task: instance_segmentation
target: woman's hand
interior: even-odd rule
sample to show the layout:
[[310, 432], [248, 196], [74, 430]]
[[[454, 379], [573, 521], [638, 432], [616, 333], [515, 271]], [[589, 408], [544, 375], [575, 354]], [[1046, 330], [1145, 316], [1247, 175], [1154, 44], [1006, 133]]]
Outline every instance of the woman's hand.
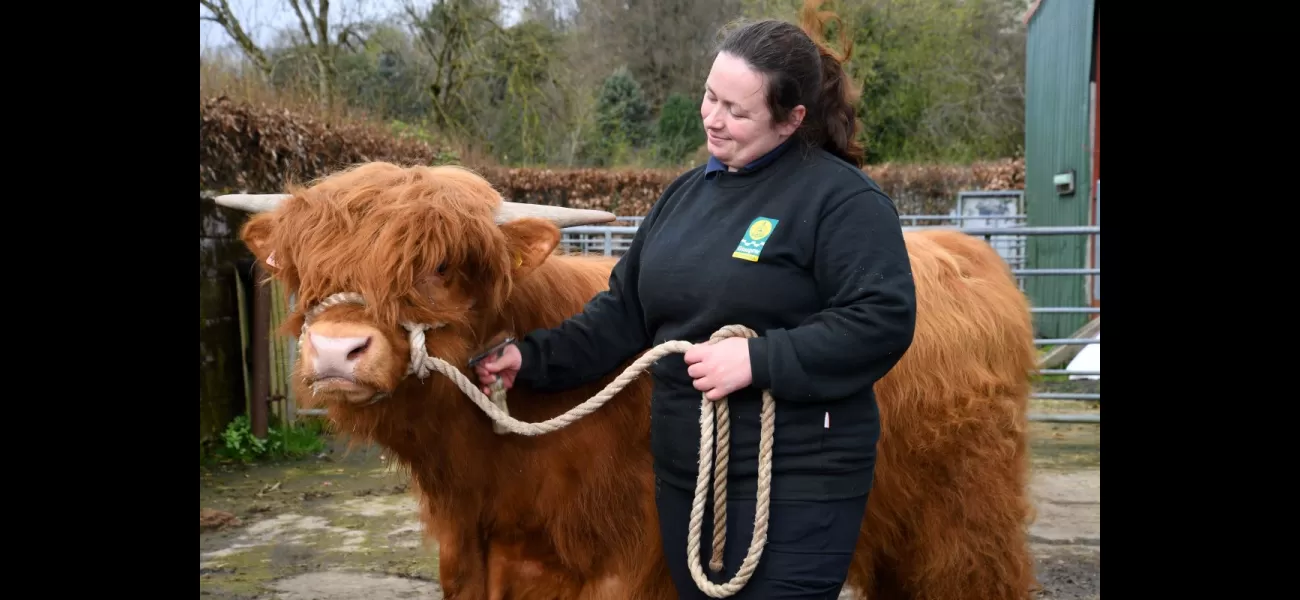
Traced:
[[522, 358], [520, 351], [514, 344], [508, 344], [500, 352], [486, 358], [476, 364], [474, 368], [481, 384], [481, 389], [485, 395], [491, 395], [490, 385], [494, 382], [498, 376], [502, 378], [505, 390], [510, 389], [521, 366]]
[[719, 400], [752, 383], [752, 374], [749, 356], [748, 341], [744, 338], [727, 338], [715, 344], [697, 344], [684, 354], [684, 359], [688, 365], [688, 373], [694, 380], [694, 387], [702, 392], [711, 401]]

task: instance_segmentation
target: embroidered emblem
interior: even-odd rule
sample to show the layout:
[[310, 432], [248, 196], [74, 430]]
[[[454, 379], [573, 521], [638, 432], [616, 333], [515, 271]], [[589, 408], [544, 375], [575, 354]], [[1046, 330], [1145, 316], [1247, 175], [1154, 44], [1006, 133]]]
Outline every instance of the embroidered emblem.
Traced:
[[752, 221], [741, 241], [731, 256], [756, 263], [766, 242], [779, 221], [775, 219], [764, 217], [759, 217]]

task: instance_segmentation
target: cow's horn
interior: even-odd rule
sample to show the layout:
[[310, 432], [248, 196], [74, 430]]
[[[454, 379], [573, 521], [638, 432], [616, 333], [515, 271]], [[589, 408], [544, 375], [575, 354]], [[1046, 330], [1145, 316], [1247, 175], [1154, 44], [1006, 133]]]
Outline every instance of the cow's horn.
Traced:
[[529, 217], [547, 219], [560, 228], [575, 226], [607, 223], [616, 220], [617, 216], [610, 212], [586, 209], [580, 209], [543, 205], [502, 201], [495, 217], [497, 225], [517, 219]]
[[255, 213], [274, 211], [283, 201], [292, 196], [287, 194], [227, 194], [214, 197], [216, 204]]
[[[548, 219], [560, 228], [582, 225], [608, 223], [618, 219], [613, 213], [598, 210], [580, 209], [503, 201], [496, 214], [495, 220], [499, 224], [522, 218], [530, 217]], [[228, 207], [255, 213], [272, 211], [291, 195], [285, 194], [226, 194], [214, 198], [215, 203]]]

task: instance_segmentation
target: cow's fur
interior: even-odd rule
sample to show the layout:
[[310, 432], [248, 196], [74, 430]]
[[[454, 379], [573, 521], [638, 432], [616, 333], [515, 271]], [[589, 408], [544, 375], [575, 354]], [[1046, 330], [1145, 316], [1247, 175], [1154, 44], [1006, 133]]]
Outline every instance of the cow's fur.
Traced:
[[876, 386], [882, 421], [875, 478], [849, 581], [871, 599], [920, 598], [943, 600], [1005, 600], [1025, 598], [1035, 583], [1025, 530], [1033, 514], [1027, 491], [1028, 459], [1027, 407], [1030, 390], [1029, 373], [1037, 367], [1029, 305], [1005, 262], [982, 240], [949, 230], [908, 231], [905, 236], [917, 290], [917, 323], [913, 344], [897, 365]]
[[[357, 380], [367, 389], [314, 394], [303, 378], [312, 350], [306, 342], [293, 380], [299, 398], [321, 401], [340, 430], [387, 447], [410, 471], [428, 534], [440, 545], [440, 580], [449, 599], [568, 598], [675, 599], [661, 554], [648, 440], [650, 379], [641, 377], [605, 406], [566, 429], [536, 437], [494, 434], [489, 419], [443, 375], [403, 376], [410, 350], [401, 320], [447, 324], [426, 334], [428, 353], [458, 365], [502, 335], [558, 324], [606, 286], [612, 259], [555, 255], [558, 232], [551, 224], [531, 219], [495, 226], [490, 215], [500, 199], [486, 181], [465, 170], [370, 163], [338, 173], [306, 188], [297, 188], [279, 211], [252, 216], [242, 237], [270, 272], [298, 293], [297, 305], [283, 332], [296, 335], [303, 322], [302, 309], [338, 291], [361, 292], [368, 306], [343, 305], [326, 310], [312, 326], [325, 334], [375, 336]], [[1033, 352], [1028, 306], [1003, 261], [986, 244], [957, 233], [908, 233], [919, 304], [916, 337], [910, 351], [878, 386], [883, 424], [876, 481], [849, 581], [874, 599], [909, 598], [1007, 600], [1027, 597], [1033, 580], [1023, 529], [1031, 511], [1025, 495], [1026, 453], [1025, 411]], [[519, 385], [508, 394], [512, 416], [534, 422], [555, 416], [600, 391], [621, 369], [598, 382], [565, 393], [541, 394]], [[359, 403], [376, 390], [392, 396], [371, 405]]]

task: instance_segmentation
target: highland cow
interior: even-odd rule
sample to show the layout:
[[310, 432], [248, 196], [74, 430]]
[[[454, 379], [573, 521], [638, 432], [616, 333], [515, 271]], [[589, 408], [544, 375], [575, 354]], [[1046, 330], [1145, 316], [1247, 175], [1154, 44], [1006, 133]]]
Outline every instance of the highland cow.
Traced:
[[[612, 221], [610, 213], [504, 202], [487, 181], [467, 169], [370, 163], [344, 170], [283, 195], [221, 197], [218, 202], [253, 212], [240, 235], [267, 271], [297, 297], [283, 333], [299, 336], [300, 350], [292, 382], [299, 399], [323, 404], [339, 430], [384, 446], [409, 471], [428, 535], [439, 544], [441, 584], [448, 599], [593, 598], [667, 600], [676, 597], [660, 548], [649, 443], [650, 378], [637, 378], [601, 408], [569, 426], [537, 437], [496, 433], [491, 419], [447, 377], [411, 369], [411, 339], [422, 339], [428, 356], [441, 358], [473, 378], [466, 360], [505, 336], [556, 325], [605, 288], [614, 259], [557, 253], [561, 227]], [[956, 231], [924, 231], [905, 234], [917, 288], [918, 316], [912, 348], [877, 387], [882, 423], [876, 475], [848, 584], [872, 599], [1017, 600], [1028, 598], [1034, 582], [1025, 529], [1032, 510], [1027, 495], [1026, 407], [1035, 359], [1029, 308], [1005, 262], [986, 244]], [[600, 392], [622, 369], [599, 382], [563, 393], [540, 393], [521, 385], [510, 390], [510, 416], [531, 423], [553, 418]]]

